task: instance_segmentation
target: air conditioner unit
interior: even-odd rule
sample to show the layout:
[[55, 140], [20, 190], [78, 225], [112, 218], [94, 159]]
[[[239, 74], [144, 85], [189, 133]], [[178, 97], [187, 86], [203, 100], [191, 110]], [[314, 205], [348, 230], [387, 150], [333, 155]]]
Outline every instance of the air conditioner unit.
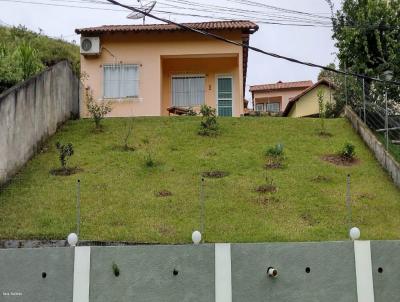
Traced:
[[80, 53], [84, 55], [96, 55], [100, 54], [100, 38], [98, 37], [81, 37], [80, 49]]

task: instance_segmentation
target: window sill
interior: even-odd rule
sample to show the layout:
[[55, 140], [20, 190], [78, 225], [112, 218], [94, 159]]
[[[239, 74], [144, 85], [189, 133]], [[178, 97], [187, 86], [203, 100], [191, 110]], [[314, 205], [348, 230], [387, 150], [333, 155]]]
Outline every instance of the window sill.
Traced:
[[127, 97], [123, 98], [105, 98], [101, 99], [101, 101], [115, 103], [134, 102], [142, 102], [143, 100], [143, 98], [139, 97]]

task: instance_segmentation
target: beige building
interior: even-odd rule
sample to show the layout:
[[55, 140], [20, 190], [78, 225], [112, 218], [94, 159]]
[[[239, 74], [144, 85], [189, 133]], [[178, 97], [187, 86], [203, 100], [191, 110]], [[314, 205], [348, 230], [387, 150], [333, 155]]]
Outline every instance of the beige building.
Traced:
[[312, 86], [307, 89], [297, 96], [291, 100], [283, 113], [283, 116], [292, 117], [313, 117], [319, 115], [319, 96], [320, 94], [323, 98], [325, 106], [328, 103], [333, 103], [334, 101], [333, 93], [335, 88], [333, 84], [326, 80], [322, 79]]
[[279, 81], [279, 82], [271, 84], [255, 85], [250, 87], [250, 91], [252, 95], [253, 109], [257, 111], [264, 112], [280, 113], [284, 111], [291, 100], [305, 90], [313, 85], [312, 81], [284, 82]]
[[[115, 25], [77, 29], [76, 33], [81, 34], [81, 71], [88, 77], [85, 83], [86, 88], [91, 90], [95, 99], [99, 102], [110, 101], [113, 108], [109, 116], [115, 117], [136, 116], [155, 116], [168, 115], [168, 111], [171, 107], [186, 108], [199, 108], [203, 103], [216, 108], [219, 116], [239, 116], [244, 113], [244, 88], [246, 84], [248, 49], [185, 30], [173, 25], [155, 24], [151, 25]], [[248, 44], [250, 35], [258, 30], [258, 25], [248, 21], [220, 21], [220, 22], [186, 23], [192, 28], [214, 33], [237, 42]], [[87, 116], [85, 104], [81, 105], [81, 116]]]

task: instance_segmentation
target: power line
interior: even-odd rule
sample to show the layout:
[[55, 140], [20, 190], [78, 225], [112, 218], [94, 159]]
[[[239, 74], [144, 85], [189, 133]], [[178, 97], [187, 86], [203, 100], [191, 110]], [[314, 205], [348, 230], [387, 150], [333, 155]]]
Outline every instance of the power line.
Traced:
[[168, 24], [177, 26], [177, 27], [200, 34], [206, 36], [214, 38], [214, 39], [245, 48], [276, 58], [285, 60], [290, 62], [321, 69], [344, 75], [350, 75], [355, 77], [360, 78], [366, 79], [378, 82], [395, 84], [400, 86], [400, 82], [392, 81], [387, 81], [365, 75], [338, 70], [325, 66], [313, 63], [301, 61], [297, 59], [292, 58], [269, 52], [263, 50], [243, 43], [230, 40], [216, 34], [208, 32], [193, 28], [189, 26], [165, 19], [156, 16], [148, 12], [145, 12], [137, 8], [126, 5], [118, 2], [114, 0], [106, 0], [115, 5], [131, 10], [135, 12], [140, 13], [146, 16]]

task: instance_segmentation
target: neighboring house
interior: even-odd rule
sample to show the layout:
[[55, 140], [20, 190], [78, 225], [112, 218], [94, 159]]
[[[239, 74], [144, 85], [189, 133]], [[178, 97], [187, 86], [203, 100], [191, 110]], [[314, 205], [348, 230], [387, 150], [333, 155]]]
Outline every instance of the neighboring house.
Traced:
[[[168, 115], [167, 109], [174, 106], [199, 108], [203, 103], [216, 108], [219, 116], [239, 116], [244, 113], [244, 88], [246, 84], [248, 49], [185, 30], [173, 25], [157, 24], [147, 25], [114, 25], [77, 29], [76, 33], [81, 34], [81, 72], [88, 76], [85, 86], [92, 90], [95, 101], [112, 101], [112, 112], [108, 115], [113, 117], [136, 116], [153, 116]], [[211, 32], [237, 42], [248, 44], [250, 35], [258, 30], [258, 25], [249, 21], [220, 21], [218, 22], [188, 23], [184, 24], [195, 29]], [[81, 109], [82, 116], [88, 116], [84, 104]]]
[[313, 85], [312, 81], [284, 82], [279, 81], [279, 82], [273, 84], [269, 84], [259, 85], [250, 86], [250, 92], [252, 93], [253, 109], [257, 111], [264, 112], [268, 112], [277, 113], [284, 112], [290, 100], [295, 97], [303, 91]]
[[290, 117], [313, 117], [319, 115], [319, 93], [323, 93], [322, 94], [325, 106], [328, 103], [333, 103], [334, 101], [333, 93], [335, 88], [335, 86], [328, 81], [323, 79], [307, 89], [297, 96], [290, 101], [283, 114], [283, 116]]

